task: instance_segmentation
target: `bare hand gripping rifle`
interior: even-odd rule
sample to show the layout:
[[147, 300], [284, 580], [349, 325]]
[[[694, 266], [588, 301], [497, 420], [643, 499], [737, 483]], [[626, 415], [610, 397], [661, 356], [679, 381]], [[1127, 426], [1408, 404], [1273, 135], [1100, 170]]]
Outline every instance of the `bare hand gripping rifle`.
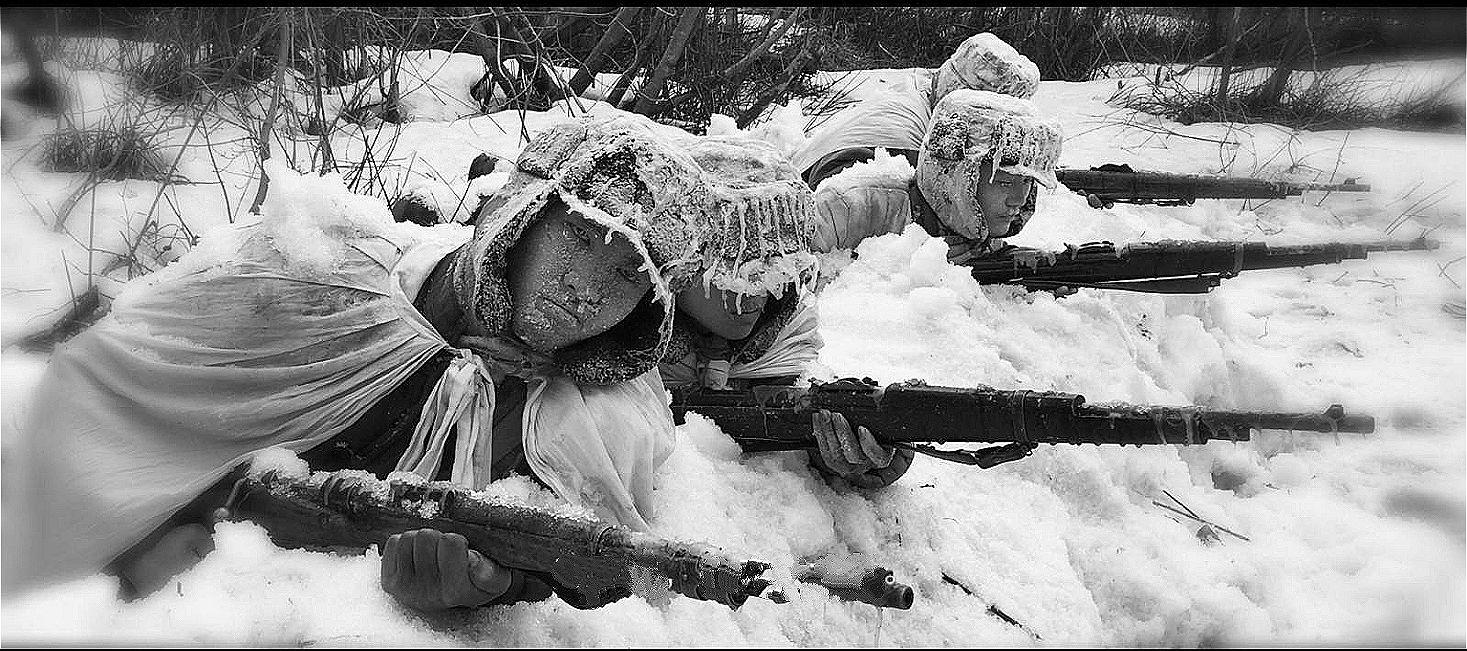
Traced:
[[[236, 482], [225, 509], [231, 519], [248, 519], [264, 527], [277, 545], [290, 548], [382, 548], [391, 535], [425, 527], [464, 535], [470, 547], [503, 566], [527, 572], [548, 583], [562, 600], [579, 609], [596, 608], [632, 595], [631, 565], [643, 567], [672, 581], [674, 588], [688, 597], [722, 603], [735, 610], [755, 595], [782, 604], [788, 600], [783, 590], [768, 578], [772, 565], [754, 560], [739, 560], [710, 545], [677, 542], [592, 519], [490, 499], [449, 482], [381, 480], [363, 471], [318, 472], [308, 475], [271, 469], [250, 471]], [[861, 567], [816, 576], [804, 571], [793, 579], [823, 585], [839, 598], [904, 609], [913, 605], [912, 588], [896, 582], [887, 569]]]
[[[1230, 411], [1196, 407], [1139, 406], [1126, 404], [1088, 405], [1083, 396], [1069, 393], [929, 386], [918, 379], [881, 388], [871, 380], [847, 378], [828, 383], [812, 382], [811, 387], [759, 386], [743, 390], [682, 387], [672, 389], [672, 412], [680, 425], [690, 411], [711, 419], [747, 452], [794, 450], [816, 447], [811, 415], [821, 409], [843, 414], [852, 428], [865, 425], [882, 444], [910, 449], [950, 461], [987, 468], [1027, 456], [1038, 444], [1195, 445], [1212, 440], [1247, 441], [1254, 429], [1363, 433], [1374, 432], [1374, 418], [1367, 415], [1346, 415], [1341, 405], [1333, 405], [1321, 414]], [[929, 443], [1003, 443], [979, 450], [940, 450]]]
[[1300, 195], [1307, 191], [1344, 192], [1369, 192], [1370, 187], [1351, 178], [1340, 184], [1301, 183], [1240, 177], [1182, 174], [1133, 170], [1127, 165], [1105, 164], [1088, 170], [1072, 169], [1057, 169], [1054, 174], [1059, 182], [1086, 197], [1093, 208], [1110, 207], [1116, 202], [1166, 206], [1191, 205], [1197, 199], [1238, 199], [1242, 198], [1277, 199]]
[[1242, 271], [1288, 268], [1337, 263], [1352, 259], [1365, 259], [1370, 252], [1435, 250], [1441, 244], [1423, 237], [1407, 241], [1382, 241], [1358, 243], [1325, 243], [1294, 245], [1270, 245], [1260, 242], [1232, 241], [1190, 241], [1168, 240], [1127, 244], [1118, 248], [1109, 242], [1095, 242], [1054, 252], [1007, 246], [989, 255], [963, 262], [980, 284], [1016, 284], [1031, 290], [1094, 288], [1170, 294], [1205, 293]]

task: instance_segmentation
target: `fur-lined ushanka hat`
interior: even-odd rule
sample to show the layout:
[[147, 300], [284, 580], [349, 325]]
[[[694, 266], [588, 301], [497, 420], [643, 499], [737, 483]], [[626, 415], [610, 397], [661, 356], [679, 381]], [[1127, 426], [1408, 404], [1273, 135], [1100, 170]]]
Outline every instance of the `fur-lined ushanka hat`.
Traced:
[[791, 284], [801, 288], [812, 279], [816, 261], [809, 248], [815, 222], [813, 194], [790, 162], [770, 143], [745, 137], [731, 136], [692, 137], [684, 149], [706, 173], [709, 191], [706, 209], [691, 214], [699, 222], [693, 227], [704, 234], [700, 276], [703, 286], [749, 294], [772, 293], [777, 299]]
[[665, 128], [639, 116], [588, 117], [562, 123], [538, 135], [524, 150], [508, 182], [484, 204], [473, 239], [454, 259], [454, 286], [460, 303], [475, 329], [499, 338], [511, 334], [512, 298], [506, 280], [508, 251], [553, 200], [563, 202], [572, 212], [627, 238], [642, 255], [654, 290], [629, 316], [608, 332], [556, 351], [552, 358], [558, 369], [580, 383], [608, 384], [630, 379], [651, 369], [665, 352], [672, 331], [673, 293], [697, 282], [740, 291], [778, 291], [809, 272], [815, 261], [807, 251], [813, 205], [809, 194], [790, 168], [791, 184], [762, 169], [764, 156], [739, 153], [753, 142], [667, 134]]
[[[983, 160], [992, 159], [996, 170], [1032, 177], [1040, 185], [1053, 189], [1057, 181], [1053, 173], [1061, 152], [1062, 135], [1057, 120], [1040, 115], [1030, 101], [986, 91], [957, 89], [941, 99], [934, 108], [928, 131], [918, 156], [917, 181], [924, 197], [939, 215], [948, 215], [956, 209], [951, 192], [966, 191], [976, 183]], [[1019, 212], [1020, 226], [1032, 216], [1037, 199], [1037, 186]]]
[[[712, 209], [694, 214], [704, 222], [697, 228], [710, 234], [703, 255], [701, 279], [705, 291], [723, 289], [748, 294], [770, 293], [772, 298], [750, 334], [732, 349], [736, 361], [749, 361], [764, 353], [797, 309], [800, 295], [814, 279], [816, 261], [809, 249], [815, 223], [813, 193], [790, 162], [775, 147], [763, 141], [735, 136], [695, 138], [686, 144], [686, 150], [706, 173], [713, 189]], [[675, 361], [692, 350], [696, 336], [685, 320], [679, 320], [666, 359]]]
[[1027, 57], [1019, 53], [1010, 45], [992, 33], [985, 32], [970, 37], [961, 43], [933, 76], [931, 97], [934, 104], [953, 91], [959, 89], [985, 90], [1024, 99], [1032, 98], [1038, 87], [1041, 76], [1036, 65]]

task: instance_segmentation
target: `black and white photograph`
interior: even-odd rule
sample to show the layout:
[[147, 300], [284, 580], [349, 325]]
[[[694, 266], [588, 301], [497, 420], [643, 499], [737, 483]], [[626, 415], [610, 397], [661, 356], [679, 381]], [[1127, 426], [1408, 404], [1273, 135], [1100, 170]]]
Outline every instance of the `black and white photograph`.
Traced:
[[1467, 637], [1467, 7], [622, 6], [54, 7], [0, 8], [0, 644], [9, 647], [1460, 647]]

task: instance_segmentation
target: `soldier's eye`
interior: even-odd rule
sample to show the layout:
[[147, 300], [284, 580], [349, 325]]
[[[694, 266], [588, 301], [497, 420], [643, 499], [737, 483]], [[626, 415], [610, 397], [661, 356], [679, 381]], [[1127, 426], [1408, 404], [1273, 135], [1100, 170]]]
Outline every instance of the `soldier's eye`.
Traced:
[[636, 267], [623, 266], [616, 268], [618, 272], [625, 280], [636, 283], [639, 279], [639, 273]]

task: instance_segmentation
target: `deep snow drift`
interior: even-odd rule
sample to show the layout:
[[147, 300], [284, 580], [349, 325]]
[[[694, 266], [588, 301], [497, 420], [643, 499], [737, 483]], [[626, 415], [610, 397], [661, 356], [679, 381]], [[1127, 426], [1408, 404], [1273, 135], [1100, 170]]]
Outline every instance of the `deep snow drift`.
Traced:
[[[1250, 239], [1283, 243], [1411, 238], [1428, 230], [1444, 244], [1438, 252], [1381, 254], [1340, 265], [1244, 274], [1205, 296], [1153, 296], [1090, 290], [1062, 299], [1005, 287], [982, 287], [944, 259], [941, 243], [914, 229], [864, 242], [857, 260], [832, 255], [824, 262], [838, 274], [818, 299], [826, 347], [813, 374], [1078, 392], [1090, 400], [1314, 411], [1335, 402], [1379, 418], [1374, 436], [1262, 433], [1249, 443], [1214, 443], [1194, 448], [1043, 448], [1027, 459], [984, 471], [921, 458], [895, 486], [870, 494], [833, 489], [805, 466], [802, 454], [743, 455], [714, 425], [697, 417], [679, 431], [678, 447], [659, 474], [654, 531], [782, 565], [815, 554], [852, 551], [893, 570], [918, 593], [912, 610], [885, 612], [836, 600], [817, 588], [800, 589], [790, 605], [753, 600], [737, 611], [680, 597], [660, 608], [636, 596], [595, 611], [576, 611], [558, 600], [422, 618], [399, 607], [377, 587], [377, 556], [344, 557], [277, 549], [250, 523], [220, 525], [216, 552], [154, 596], [126, 605], [115, 598], [116, 580], [99, 576], [5, 599], [0, 608], [5, 643], [81, 640], [111, 644], [445, 645], [1206, 645], [1268, 643], [1460, 642], [1464, 635], [1465, 324], [1442, 307], [1462, 300], [1464, 137], [1384, 130], [1296, 132], [1270, 125], [1179, 124], [1107, 106], [1116, 81], [1042, 83], [1035, 101], [1065, 126], [1064, 167], [1127, 162], [1135, 168], [1319, 180], [1359, 177], [1375, 189], [1368, 195], [1313, 195], [1269, 202], [1201, 201], [1192, 207], [1090, 209], [1078, 194], [1043, 191], [1036, 216], [1016, 244], [1052, 248], [1095, 240]], [[185, 124], [164, 134], [164, 156], [200, 185], [106, 182], [67, 219], [74, 238], [51, 231], [55, 210], [81, 182], [81, 175], [39, 172], [27, 141], [5, 144], [3, 272], [4, 341], [32, 330], [85, 284], [87, 249], [124, 251], [151, 212], [163, 234], [183, 230], [200, 236], [242, 214], [255, 192], [255, 162], [236, 127], [213, 123], [193, 133]], [[512, 158], [530, 135], [568, 115], [564, 105], [545, 113], [502, 113], [456, 120], [423, 107], [423, 120], [342, 133], [332, 147], [344, 170], [368, 156], [387, 165], [369, 186], [380, 194], [416, 186], [462, 218], [504, 175], [467, 184], [468, 161], [484, 150]], [[26, 402], [45, 358], [6, 350], [3, 358], [4, 444], [12, 445], [22, 409], [65, 409]], [[1152, 503], [1169, 503], [1166, 490], [1204, 518], [1246, 537], [1204, 542], [1195, 523]], [[116, 76], [80, 70], [72, 76], [100, 113], [104, 97], [121, 97]], [[908, 70], [864, 72], [858, 97], [910, 85]], [[788, 108], [758, 133], [791, 147], [804, 118]], [[184, 237], [144, 240], [168, 260], [189, 247]], [[312, 159], [309, 137], [276, 153], [301, 164]], [[529, 494], [531, 483], [513, 479], [501, 490]], [[1018, 628], [987, 610], [991, 605], [1024, 625]]]

